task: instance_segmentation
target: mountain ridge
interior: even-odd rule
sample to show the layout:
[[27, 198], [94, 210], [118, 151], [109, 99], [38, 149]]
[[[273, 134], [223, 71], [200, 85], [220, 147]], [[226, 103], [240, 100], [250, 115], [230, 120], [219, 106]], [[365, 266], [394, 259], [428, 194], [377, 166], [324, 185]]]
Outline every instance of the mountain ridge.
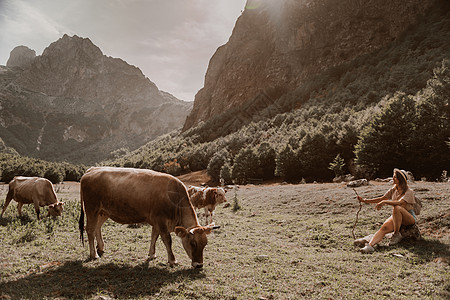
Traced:
[[144, 75], [140, 69], [120, 59], [105, 56], [99, 48], [86, 38], [65, 35], [45, 48], [41, 56], [36, 56], [31, 63], [20, 66], [2, 66], [0, 72], [0, 134], [6, 145], [15, 148], [20, 154], [52, 160], [66, 160], [77, 163], [90, 163], [107, 158], [110, 152], [122, 147], [133, 150], [160, 135], [181, 127], [192, 104], [178, 99], [166, 92], [160, 91], [154, 83]]

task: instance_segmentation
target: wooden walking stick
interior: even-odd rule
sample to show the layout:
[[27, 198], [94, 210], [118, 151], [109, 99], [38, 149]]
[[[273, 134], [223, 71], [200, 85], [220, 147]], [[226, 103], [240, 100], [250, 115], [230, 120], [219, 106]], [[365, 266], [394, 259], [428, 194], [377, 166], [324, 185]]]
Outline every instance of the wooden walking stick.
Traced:
[[[359, 203], [360, 205], [358, 210], [356, 214], [356, 218], [355, 222], [353, 226], [352, 233], [353, 239], [356, 239], [354, 232], [358, 219], [359, 212], [360, 212], [362, 207], [362, 203], [360, 200]], [[358, 198], [358, 196], [359, 196], [355, 189], [353, 187], [353, 190]]]

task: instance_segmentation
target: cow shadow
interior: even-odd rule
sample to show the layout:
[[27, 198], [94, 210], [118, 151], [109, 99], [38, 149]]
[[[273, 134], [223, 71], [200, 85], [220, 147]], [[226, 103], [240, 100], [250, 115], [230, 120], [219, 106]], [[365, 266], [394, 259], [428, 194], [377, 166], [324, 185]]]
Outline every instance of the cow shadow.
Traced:
[[15, 222], [19, 222], [21, 226], [22, 225], [26, 225], [38, 219], [36, 217], [34, 219], [27, 214], [25, 213], [21, 215], [23, 216], [4, 216], [0, 218], [0, 226], [7, 226], [12, 223]]
[[[48, 269], [41, 272], [28, 274], [22, 278], [0, 284], [0, 298], [5, 297], [9, 299], [33, 299], [56, 298], [85, 299], [98, 294], [110, 296], [114, 298], [143, 298], [159, 294], [162, 288], [171, 284], [175, 285], [184, 279], [190, 281], [204, 278], [205, 274], [200, 270], [179, 267], [171, 268], [159, 265], [149, 266], [148, 260], [142, 264], [134, 266], [111, 263], [94, 267], [81, 261], [69, 261], [60, 266]], [[176, 293], [177, 286], [173, 286], [173, 292]]]

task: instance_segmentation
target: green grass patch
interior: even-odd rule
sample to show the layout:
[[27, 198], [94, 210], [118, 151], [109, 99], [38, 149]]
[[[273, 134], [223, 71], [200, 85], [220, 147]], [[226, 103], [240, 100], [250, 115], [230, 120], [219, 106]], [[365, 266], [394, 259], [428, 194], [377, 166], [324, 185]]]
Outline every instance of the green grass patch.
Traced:
[[[24, 206], [22, 219], [17, 217], [17, 204], [12, 202], [0, 223], [0, 299], [92, 299], [99, 296], [122, 299], [379, 299], [387, 298], [402, 299], [444, 299], [449, 297], [449, 245], [448, 222], [436, 221], [450, 212], [450, 186], [446, 184], [420, 182], [415, 185], [422, 190], [418, 193], [424, 201], [424, 209], [418, 224], [425, 239], [418, 241], [404, 241], [391, 248], [383, 241], [373, 255], [363, 255], [354, 247], [351, 232], [358, 207], [353, 191], [340, 184], [267, 185], [255, 186], [242, 186], [236, 194], [241, 208], [234, 212], [232, 206], [216, 208], [214, 220], [221, 227], [209, 236], [204, 254], [205, 266], [201, 271], [190, 268], [190, 261], [177, 237], [173, 236], [173, 251], [180, 264], [172, 269], [167, 264], [167, 254], [161, 241], [157, 242], [157, 259], [147, 261], [150, 240], [151, 226], [123, 226], [108, 220], [103, 226], [102, 231], [106, 245], [104, 257], [95, 261], [88, 261], [88, 247], [80, 244], [78, 228], [79, 206], [78, 183], [60, 190], [57, 197], [66, 203], [62, 218], [44, 218], [38, 222], [32, 205]], [[375, 231], [389, 214], [389, 210], [376, 211], [371, 205], [364, 205], [355, 232], [360, 237]], [[382, 194], [390, 184], [377, 184], [358, 189], [363, 197]], [[0, 192], [1, 199], [7, 196], [4, 187]]]

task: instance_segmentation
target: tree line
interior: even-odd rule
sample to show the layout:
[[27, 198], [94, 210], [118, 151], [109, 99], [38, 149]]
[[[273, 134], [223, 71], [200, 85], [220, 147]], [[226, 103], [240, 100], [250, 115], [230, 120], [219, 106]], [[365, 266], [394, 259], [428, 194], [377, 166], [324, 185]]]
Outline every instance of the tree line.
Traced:
[[16, 176], [20, 176], [41, 177], [49, 179], [53, 183], [59, 183], [63, 181], [79, 181], [87, 168], [82, 165], [76, 165], [65, 162], [50, 162], [38, 159], [31, 158], [19, 155], [16, 153], [12, 153], [0, 152], [0, 181], [7, 182], [11, 181]]
[[[270, 119], [251, 123], [232, 133], [209, 142], [200, 142], [200, 136], [175, 131], [159, 138], [132, 152], [125, 149], [116, 150], [112, 155], [113, 159], [99, 164], [124, 167], [147, 168], [176, 175], [206, 169], [213, 180], [223, 179], [225, 183], [245, 183], [254, 179], [266, 180], [276, 178], [292, 182], [330, 181], [335, 176], [350, 172], [359, 177], [373, 178], [377, 176], [388, 176], [394, 167], [410, 170], [418, 177], [439, 178], [443, 170], [450, 168], [450, 108], [449, 104], [450, 86], [450, 60], [444, 59], [424, 88], [413, 95], [400, 92], [384, 98], [376, 104], [359, 111], [349, 107], [338, 110], [333, 106], [311, 101], [301, 109], [286, 113], [281, 113]], [[0, 159], [1, 181], [8, 182], [16, 175], [45, 177], [55, 183], [65, 180], [79, 181], [87, 167], [64, 162], [58, 163], [23, 157], [0, 142]]]

